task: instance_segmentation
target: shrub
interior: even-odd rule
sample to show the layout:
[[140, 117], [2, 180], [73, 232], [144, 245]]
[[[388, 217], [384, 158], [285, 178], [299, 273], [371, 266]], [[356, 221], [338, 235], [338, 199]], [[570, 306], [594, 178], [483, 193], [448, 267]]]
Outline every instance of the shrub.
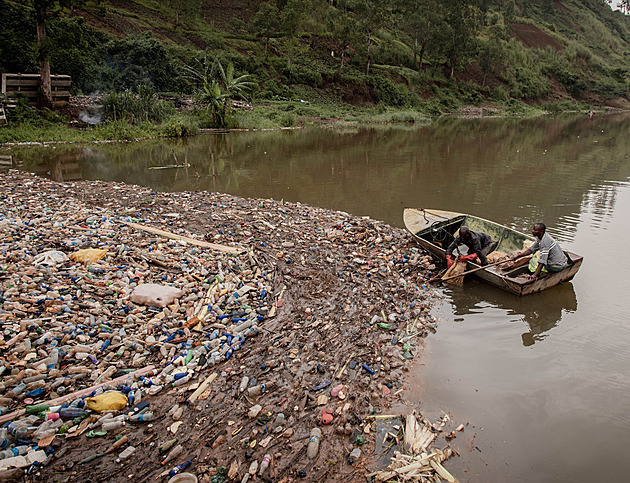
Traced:
[[169, 137], [184, 137], [189, 136], [195, 134], [198, 130], [196, 123], [192, 119], [188, 119], [181, 116], [174, 116], [169, 119], [163, 127], [163, 132], [164, 136]]
[[259, 98], [264, 99], [289, 100], [293, 99], [293, 95], [290, 89], [286, 86], [282, 84], [275, 79], [271, 79], [263, 85], [263, 89], [258, 95]]
[[508, 92], [503, 85], [499, 85], [493, 89], [492, 93], [492, 97], [497, 100], [503, 102], [507, 102], [509, 98], [509, 94]]
[[144, 121], [161, 122], [174, 114], [175, 110], [174, 106], [172, 102], [158, 99], [153, 88], [147, 85], [139, 85], [137, 94], [128, 89], [119, 93], [113, 92], [103, 97], [102, 102], [104, 113], [107, 118], [114, 121], [123, 119], [131, 123], [136, 123]]
[[290, 68], [287, 67], [280, 69], [280, 73], [285, 82], [291, 84], [302, 84], [314, 87], [320, 87], [322, 84], [322, 77], [319, 72], [311, 71], [302, 67], [293, 66]]
[[27, 98], [21, 95], [16, 98], [16, 104], [15, 108], [6, 110], [8, 121], [13, 124], [37, 125], [45, 127], [53, 125], [67, 122], [67, 118], [61, 114], [55, 112], [47, 108], [44, 108], [40, 110], [29, 106], [29, 102]]
[[400, 84], [396, 84], [389, 79], [381, 76], [375, 76], [369, 79], [369, 83], [372, 90], [377, 101], [393, 107], [401, 107], [408, 106], [413, 103], [413, 101], [411, 93], [406, 86]]

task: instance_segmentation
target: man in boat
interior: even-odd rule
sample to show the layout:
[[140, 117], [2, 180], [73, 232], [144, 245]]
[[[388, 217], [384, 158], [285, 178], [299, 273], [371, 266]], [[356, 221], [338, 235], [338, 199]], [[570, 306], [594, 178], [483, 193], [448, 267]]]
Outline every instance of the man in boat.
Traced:
[[486, 256], [491, 252], [495, 245], [491, 237], [485, 233], [472, 231], [466, 226], [461, 226], [459, 230], [459, 234], [448, 247], [446, 251], [447, 266], [449, 269], [454, 262], [453, 252], [461, 245], [465, 245], [468, 249], [468, 254], [464, 255], [460, 255], [456, 258], [461, 262], [474, 261], [478, 258], [481, 265], [484, 266], [488, 264]]
[[568, 260], [560, 246], [550, 235], [546, 233], [546, 225], [543, 223], [537, 223], [533, 225], [532, 234], [537, 240], [528, 248], [518, 252], [511, 257], [512, 260], [540, 251], [540, 255], [534, 273], [529, 277], [534, 280], [538, 279], [542, 270], [545, 269], [549, 272], [558, 272], [567, 267]]

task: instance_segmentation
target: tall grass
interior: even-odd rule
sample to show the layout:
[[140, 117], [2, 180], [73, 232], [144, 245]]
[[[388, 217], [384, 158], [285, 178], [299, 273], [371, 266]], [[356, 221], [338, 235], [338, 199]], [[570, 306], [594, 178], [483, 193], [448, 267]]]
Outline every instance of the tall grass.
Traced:
[[103, 110], [107, 119], [115, 121], [125, 120], [132, 124], [143, 122], [161, 122], [175, 114], [175, 108], [172, 102], [158, 99], [154, 89], [147, 85], [139, 85], [136, 93], [130, 90], [126, 90], [119, 93], [113, 92], [106, 95], [102, 100]]

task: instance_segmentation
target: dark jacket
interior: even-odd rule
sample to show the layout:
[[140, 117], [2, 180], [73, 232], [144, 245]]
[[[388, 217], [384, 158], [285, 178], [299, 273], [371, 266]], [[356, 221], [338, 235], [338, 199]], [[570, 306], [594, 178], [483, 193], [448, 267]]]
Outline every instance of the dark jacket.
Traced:
[[483, 250], [493, 244], [492, 238], [487, 234], [470, 230], [471, 238], [469, 242], [465, 243], [462, 238], [458, 235], [448, 247], [446, 251], [446, 255], [451, 255], [457, 246], [462, 245], [462, 244], [468, 246], [469, 254], [476, 253], [480, 258], [485, 255], [488, 255], [482, 253]]

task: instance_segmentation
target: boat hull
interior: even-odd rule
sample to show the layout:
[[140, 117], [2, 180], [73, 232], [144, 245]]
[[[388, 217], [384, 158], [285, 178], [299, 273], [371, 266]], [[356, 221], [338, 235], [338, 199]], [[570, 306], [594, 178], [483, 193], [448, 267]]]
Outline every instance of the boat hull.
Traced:
[[[447, 241], [453, 237], [457, 227], [466, 224], [472, 231], [482, 231], [489, 234], [494, 240], [498, 240], [497, 250], [507, 253], [531, 245], [534, 241], [533, 237], [529, 236], [493, 222], [477, 217], [461, 213], [446, 211], [405, 208], [403, 218], [406, 227], [416, 241], [426, 250], [439, 259], [446, 260]], [[559, 272], [550, 272], [544, 274], [533, 282], [517, 276], [526, 272], [526, 267], [504, 272], [498, 267], [491, 267], [475, 272], [474, 275], [488, 283], [515, 295], [522, 296], [542, 291], [568, 281], [574, 277], [582, 264], [583, 258], [577, 254], [565, 251], [570, 261], [569, 267]], [[441, 234], [453, 231], [444, 241], [440, 241]], [[479, 268], [477, 263], [467, 262], [469, 269]]]

